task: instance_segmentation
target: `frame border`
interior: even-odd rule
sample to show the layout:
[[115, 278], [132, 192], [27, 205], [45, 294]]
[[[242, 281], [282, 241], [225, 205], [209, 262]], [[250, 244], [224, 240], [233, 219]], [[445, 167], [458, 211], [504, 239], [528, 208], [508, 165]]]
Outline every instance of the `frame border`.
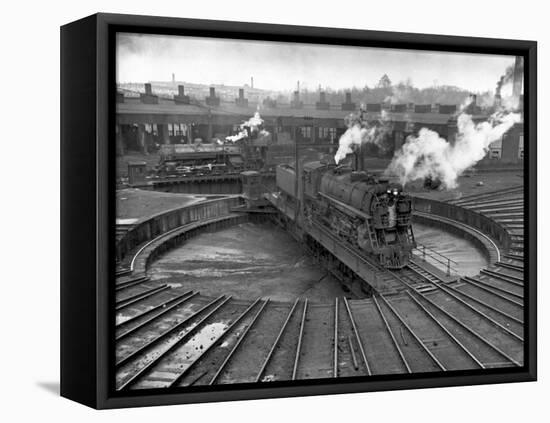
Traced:
[[[537, 237], [536, 176], [537, 44], [533, 41], [527, 41], [329, 28], [113, 14], [96, 14], [61, 27], [61, 331], [61, 395], [95, 408], [112, 408], [346, 393], [529, 381], [535, 381], [537, 376], [536, 326], [536, 257]], [[114, 138], [115, 92], [111, 88], [115, 78], [114, 35], [116, 31], [279, 41], [495, 54], [519, 55], [524, 57], [525, 70], [524, 89], [526, 168], [524, 172], [525, 194], [525, 215], [529, 218], [524, 230], [528, 238], [524, 251], [529, 265], [525, 268], [526, 296], [525, 319], [528, 337], [525, 343], [525, 366], [519, 369], [498, 369], [490, 370], [419, 374], [364, 379], [355, 378], [256, 384], [240, 384], [182, 392], [158, 390], [128, 394], [114, 393], [111, 386], [112, 372], [112, 306], [113, 297], [109, 287], [114, 277], [114, 232], [112, 226], [115, 217], [114, 184], [110, 183], [114, 177], [115, 164], [114, 144], [108, 142]], [[79, 143], [71, 142], [77, 135]]]

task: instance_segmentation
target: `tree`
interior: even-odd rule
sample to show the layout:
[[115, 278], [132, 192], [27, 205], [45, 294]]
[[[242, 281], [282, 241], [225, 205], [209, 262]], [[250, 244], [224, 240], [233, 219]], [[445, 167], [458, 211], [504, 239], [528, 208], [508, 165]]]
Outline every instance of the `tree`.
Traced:
[[377, 85], [377, 88], [390, 88], [392, 84], [392, 83], [390, 79], [387, 74], [384, 74], [380, 79]]

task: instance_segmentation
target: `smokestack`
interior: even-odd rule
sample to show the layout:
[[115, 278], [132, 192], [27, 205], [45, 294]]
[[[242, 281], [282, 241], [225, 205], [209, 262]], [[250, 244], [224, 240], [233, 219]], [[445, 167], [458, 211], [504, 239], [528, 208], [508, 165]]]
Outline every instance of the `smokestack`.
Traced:
[[254, 79], [252, 75], [251, 78], [251, 88], [254, 88]]
[[206, 97], [205, 101], [208, 106], [219, 106], [220, 104], [220, 98], [218, 97], [216, 97], [215, 89], [214, 87], [210, 87], [209, 89], [209, 93], [210, 93], [208, 97]]
[[241, 88], [239, 90], [239, 99], [242, 100], [244, 99], [244, 90], [245, 89]]
[[502, 104], [502, 98], [500, 92], [497, 92], [494, 97], [494, 107], [496, 108], [500, 108]]
[[522, 92], [523, 80], [522, 82], [523, 76], [523, 68], [522, 57], [516, 55], [515, 61], [513, 79], [513, 94], [514, 98], [519, 98]]
[[158, 104], [158, 96], [153, 94], [152, 92], [152, 88], [150, 83], [145, 83], [144, 85], [145, 89], [145, 93], [140, 93], [140, 99], [142, 103], [147, 104]]
[[172, 73], [172, 83], [174, 86], [176, 82], [175, 77], [175, 73]]
[[353, 170], [357, 172], [360, 172], [364, 170], [363, 148], [363, 144], [359, 144], [353, 154]]
[[174, 100], [176, 104], [189, 104], [190, 102], [189, 96], [186, 96], [185, 93], [184, 89], [184, 85], [178, 85], [178, 95], [174, 95]]
[[299, 91], [294, 91], [294, 101], [297, 102], [299, 101]]
[[347, 103], [351, 103], [351, 92], [346, 92], [345, 95], [345, 102]]

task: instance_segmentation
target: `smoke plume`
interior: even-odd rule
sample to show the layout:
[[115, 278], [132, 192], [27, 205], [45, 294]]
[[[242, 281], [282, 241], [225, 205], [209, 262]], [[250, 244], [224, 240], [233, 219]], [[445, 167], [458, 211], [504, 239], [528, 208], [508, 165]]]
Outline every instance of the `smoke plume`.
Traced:
[[348, 128], [344, 134], [339, 138], [339, 147], [335, 155], [336, 165], [349, 154], [353, 153], [356, 149], [364, 143], [372, 143], [377, 145], [383, 149], [384, 147], [382, 143], [385, 137], [391, 130], [386, 110], [382, 111], [379, 119], [373, 122], [369, 122], [365, 111], [361, 110], [359, 115], [350, 114], [346, 119], [346, 124]]
[[457, 178], [466, 170], [474, 165], [485, 156], [491, 143], [501, 138], [515, 123], [520, 121], [520, 115], [516, 113], [509, 113], [497, 112], [487, 121], [475, 123], [470, 115], [463, 113], [459, 115], [457, 124], [458, 130], [456, 141], [452, 144], [442, 138], [434, 131], [424, 128], [420, 130], [417, 136], [409, 136], [406, 142], [395, 155], [386, 172], [398, 176], [402, 184], [412, 181], [429, 177], [440, 180], [444, 189], [454, 189], [457, 185]]
[[235, 142], [248, 137], [252, 135], [257, 133], [261, 135], [267, 135], [270, 133], [262, 129], [263, 123], [264, 121], [261, 117], [259, 111], [256, 111], [254, 115], [248, 120], [244, 122], [240, 125], [240, 132], [235, 135], [226, 137], [226, 141]]

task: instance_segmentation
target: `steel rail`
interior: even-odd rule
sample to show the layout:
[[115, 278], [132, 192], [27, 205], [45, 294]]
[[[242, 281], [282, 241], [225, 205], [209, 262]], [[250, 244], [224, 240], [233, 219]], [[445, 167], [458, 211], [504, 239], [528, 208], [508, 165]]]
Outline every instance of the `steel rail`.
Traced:
[[160, 354], [141, 368], [122, 384], [117, 390], [121, 390], [135, 383], [137, 379], [150, 369], [183, 343], [193, 336], [201, 325], [221, 307], [229, 301], [232, 298], [229, 296], [219, 303], [200, 320], [196, 324], [193, 328], [192, 328]]
[[344, 297], [344, 303], [355, 335], [361, 354], [364, 363], [367, 370], [367, 373], [369, 376], [372, 375], [371, 369], [368, 362], [363, 346], [356, 324], [347, 299], [348, 298]]
[[243, 318], [247, 316], [250, 311], [258, 304], [262, 297], [259, 297], [226, 328], [222, 334], [212, 343], [206, 348], [201, 351], [197, 357], [182, 371], [178, 375], [169, 385], [169, 387], [173, 387], [178, 385], [189, 371], [201, 360], [203, 356], [215, 346], [231, 332], [235, 326], [241, 322]]
[[397, 351], [408, 373], [411, 373], [411, 369], [402, 351], [397, 342], [395, 337], [379, 304], [375, 295], [372, 298], [388, 332], [393, 342], [393, 344]]
[[517, 318], [497, 308], [492, 305], [485, 302], [484, 301], [469, 294], [461, 291], [457, 287], [447, 286], [447, 288], [458, 294], [470, 299], [497, 313], [519, 324], [524, 324], [523, 320]]
[[[157, 314], [147, 319], [130, 329], [125, 332], [116, 336], [115, 340], [119, 341], [133, 333], [144, 327], [168, 313], [172, 310], [178, 307], [192, 298], [199, 294], [191, 291], [190, 291], [178, 297], [169, 300], [155, 307], [128, 320], [123, 322], [116, 327], [119, 327], [131, 322], [155, 311], [164, 308], [164, 310]], [[168, 307], [165, 306], [170, 302], [175, 302]]]
[[432, 360], [441, 370], [445, 371], [447, 370], [445, 367], [426, 346], [423, 342], [407, 323], [404, 320], [400, 315], [384, 296], [380, 293], [380, 297], [389, 309], [391, 310], [401, 323], [413, 337], [420, 346], [428, 355]]
[[473, 353], [466, 348], [442, 323], [413, 296], [409, 290], [405, 291], [409, 297], [440, 327], [452, 340], [456, 344], [480, 367], [484, 369], [485, 367], [473, 354]]
[[[494, 285], [488, 283], [481, 280], [472, 278], [467, 276], [465, 276], [460, 278], [468, 282], [477, 286], [480, 285], [479, 288], [487, 290], [502, 298], [519, 305], [523, 306], [523, 304], [515, 301], [510, 298], [506, 297], [499, 293], [503, 293], [522, 300], [523, 302], [524, 296]], [[497, 290], [499, 292], [493, 292]]]
[[128, 269], [119, 270], [115, 272], [115, 276], [118, 277], [127, 275], [133, 272], [133, 270], [128, 268]]
[[517, 366], [521, 366], [518, 361], [517, 361], [504, 352], [484, 337], [475, 331], [468, 325], [459, 320], [454, 316], [426, 296], [422, 294], [417, 291], [414, 292], [430, 304], [441, 313], [460, 326], [472, 335], [490, 348], [504, 358]]
[[524, 261], [523, 258], [523, 256], [507, 254], [506, 254], [501, 255], [505, 258], [512, 260], [514, 260], [522, 262]]
[[116, 363], [117, 368], [123, 365], [133, 358], [137, 355], [142, 353], [145, 349], [149, 348], [153, 345], [158, 342], [166, 336], [173, 332], [178, 330], [183, 327], [187, 325], [202, 312], [223, 298], [225, 297], [222, 295], [208, 303], [192, 314], [177, 323], [141, 346], [127, 356], [123, 358]]
[[479, 272], [481, 273], [495, 278], [500, 279], [506, 282], [523, 288], [524, 284], [523, 285], [524, 279], [525, 278], [522, 278], [497, 272], [489, 270], [490, 269], [483, 269]]
[[333, 362], [333, 376], [334, 378], [338, 377], [338, 319], [339, 321], [338, 312], [339, 314], [338, 307], [338, 302], [339, 302], [338, 298], [335, 298], [335, 306], [334, 329], [334, 339]]
[[352, 358], [353, 365], [355, 370], [358, 370], [359, 368], [359, 367], [355, 353], [351, 335], [348, 335], [348, 338], [347, 338]]
[[[455, 294], [447, 288], [442, 286], [439, 282], [428, 281], [438, 288], [446, 293], [465, 306], [492, 323], [506, 333], [522, 342], [524, 341], [523, 338], [507, 328], [480, 310], [469, 303], [460, 298]], [[425, 277], [421, 275], [421, 274], [417, 272], [420, 276]], [[427, 278], [424, 279], [428, 280]]]
[[458, 199], [454, 200], [450, 200], [449, 202], [454, 205], [460, 205], [457, 203], [469, 202], [474, 201], [480, 198], [489, 199], [487, 198], [497, 197], [501, 195], [515, 193], [516, 191], [521, 192], [525, 191], [523, 186], [517, 186], [515, 187], [511, 187], [484, 193], [475, 194], [464, 196]]
[[279, 332], [277, 337], [273, 343], [271, 348], [260, 369], [255, 379], [255, 383], [259, 382], [277, 346], [295, 310], [299, 301], [299, 298], [297, 298], [292, 307]]
[[244, 340], [249, 332], [252, 328], [268, 303], [270, 299], [266, 299], [258, 311], [253, 318], [251, 322], [243, 332], [239, 338], [237, 342], [226, 357], [219, 368], [210, 381], [209, 384], [210, 385], [214, 384], [217, 379], [231, 359], [238, 348]]
[[500, 349], [488, 340], [476, 332], [470, 327], [451, 314], [425, 295], [415, 289], [409, 284], [398, 277], [398, 280], [412, 290], [419, 296], [429, 303], [439, 311], [473, 335], [500, 355], [509, 361], [518, 366], [520, 366], [519, 362], [518, 362]]
[[158, 287], [153, 288], [130, 297], [122, 299], [116, 302], [115, 309], [117, 311], [127, 307], [136, 303], [168, 289], [170, 289], [170, 285], [165, 284]]
[[524, 266], [515, 265], [510, 263], [500, 262], [496, 262], [495, 264], [496, 266], [504, 268], [521, 272], [524, 272]]
[[149, 276], [142, 276], [138, 277], [128, 281], [115, 284], [115, 291], [119, 291], [139, 284], [143, 283], [149, 280]]
[[292, 380], [295, 380], [298, 368], [299, 360], [301, 352], [302, 342], [306, 317], [307, 310], [308, 304], [308, 299], [306, 298], [304, 303], [304, 307], [301, 321], [298, 342], [296, 350], [293, 370], [292, 375]]

